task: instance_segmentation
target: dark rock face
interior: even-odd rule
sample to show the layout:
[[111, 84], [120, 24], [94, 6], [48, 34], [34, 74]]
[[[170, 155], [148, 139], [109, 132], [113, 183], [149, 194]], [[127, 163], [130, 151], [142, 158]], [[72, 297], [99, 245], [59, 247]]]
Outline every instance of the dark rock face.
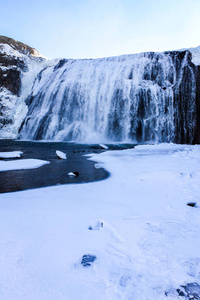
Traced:
[[177, 143], [193, 143], [194, 141], [196, 130], [197, 118], [196, 95], [196, 67], [192, 64], [191, 60], [192, 58], [191, 53], [188, 52], [187, 56], [187, 60], [183, 55], [182, 51], [179, 55], [172, 54], [174, 64], [176, 68], [178, 77], [175, 85], [174, 86], [174, 118], [175, 134], [174, 141]]
[[[0, 36], [0, 129], [2, 129], [0, 136], [1, 138], [4, 131], [3, 138], [12, 137], [12, 133], [9, 137], [10, 129], [13, 125], [15, 119], [15, 123], [20, 124], [15, 118], [14, 115], [18, 104], [22, 102], [20, 98], [22, 91], [22, 76], [29, 70], [28, 66], [31, 60], [38, 59], [33, 55], [40, 55], [35, 49], [30, 47], [27, 45], [10, 38], [4, 36]], [[18, 127], [13, 130], [17, 132]], [[31, 86], [33, 84], [30, 82]], [[5, 135], [8, 133], [8, 136]], [[24, 106], [26, 108], [25, 103]], [[8, 126], [12, 125], [11, 127]]]
[[[4, 50], [0, 52], [0, 87], [3, 87], [10, 91], [13, 94], [18, 96], [20, 95], [21, 83], [21, 72], [24, 71], [24, 72], [28, 70], [28, 69], [27, 65], [23, 59], [16, 56], [7, 54]], [[17, 50], [23, 54], [27, 54], [31, 52], [30, 47], [26, 45], [9, 38], [1, 36], [0, 37], [0, 44], [1, 44], [0, 48], [3, 48], [2, 45], [12, 45], [12, 50]]]
[[196, 66], [195, 70], [196, 92], [196, 120], [195, 129], [194, 144], [200, 144], [200, 66]]
[[4, 87], [8, 90], [13, 94], [19, 96], [20, 94], [21, 84], [20, 75], [20, 71], [16, 69], [10, 69], [6, 71], [4, 71], [0, 69], [0, 86]]
[[[8, 125], [8, 124], [12, 124], [13, 122], [12, 112], [9, 113], [9, 103], [11, 103], [15, 102], [16, 97], [19, 97], [21, 92], [21, 73], [27, 69], [27, 67], [23, 60], [19, 58], [14, 56], [10, 56], [5, 53], [3, 48], [0, 44], [0, 49], [0, 103], [0, 128], [2, 128]], [[1, 38], [0, 37], [0, 41], [1, 43]]]

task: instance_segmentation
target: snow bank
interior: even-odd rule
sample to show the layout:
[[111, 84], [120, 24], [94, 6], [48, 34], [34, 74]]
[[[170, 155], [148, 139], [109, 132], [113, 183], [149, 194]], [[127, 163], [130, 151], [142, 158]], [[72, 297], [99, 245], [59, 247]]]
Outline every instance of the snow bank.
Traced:
[[0, 161], [0, 171], [18, 170], [23, 169], [31, 169], [40, 167], [46, 164], [50, 163], [50, 162], [42, 160], [36, 159], [20, 159], [22, 160], [6, 161]]
[[[1, 232], [0, 265], [1, 299], [12, 300], [33, 300], [37, 299], [48, 300], [78, 299], [85, 300], [165, 300], [180, 299], [176, 290], [182, 285], [200, 281], [200, 224], [199, 220], [200, 212], [200, 184], [200, 146], [169, 145], [139, 146], [134, 149], [119, 151], [107, 151], [101, 154], [96, 154], [91, 158], [104, 165], [111, 174], [109, 179], [93, 183], [68, 185], [4, 194], [0, 194], [0, 224]], [[81, 263], [84, 256], [97, 257], [86, 269]], [[196, 208], [187, 206], [188, 201], [197, 202]]]
[[11, 152], [0, 152], [0, 158], [20, 158], [23, 153], [24, 152], [18, 151], [13, 151]]

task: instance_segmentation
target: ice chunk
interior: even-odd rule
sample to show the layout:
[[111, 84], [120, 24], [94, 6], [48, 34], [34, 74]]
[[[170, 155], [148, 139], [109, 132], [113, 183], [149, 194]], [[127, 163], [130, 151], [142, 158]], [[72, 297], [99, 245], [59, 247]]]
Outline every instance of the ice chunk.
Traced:
[[99, 146], [103, 149], [108, 150], [109, 148], [109, 147], [103, 144], [99, 144]]
[[56, 155], [57, 153], [58, 158], [63, 159], [67, 159], [67, 158], [66, 154], [58, 150], [56, 150]]

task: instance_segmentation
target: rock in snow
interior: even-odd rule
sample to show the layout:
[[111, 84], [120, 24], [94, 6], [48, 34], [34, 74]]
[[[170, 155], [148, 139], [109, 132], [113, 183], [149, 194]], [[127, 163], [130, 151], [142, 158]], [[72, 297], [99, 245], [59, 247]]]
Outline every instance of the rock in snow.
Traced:
[[67, 159], [67, 157], [65, 153], [58, 150], [56, 150], [56, 153], [59, 159]]
[[200, 285], [198, 283], [194, 282], [195, 283], [188, 283], [184, 286], [183, 287], [186, 293], [187, 293], [187, 297], [189, 297], [189, 299], [200, 299]]
[[197, 203], [195, 202], [191, 202], [187, 203], [188, 206], [195, 207]]

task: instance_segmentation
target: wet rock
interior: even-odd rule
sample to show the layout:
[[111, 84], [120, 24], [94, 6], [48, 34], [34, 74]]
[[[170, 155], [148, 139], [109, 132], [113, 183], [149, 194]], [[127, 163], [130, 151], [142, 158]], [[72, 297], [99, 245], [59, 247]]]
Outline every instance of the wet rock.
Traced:
[[88, 254], [84, 254], [86, 255], [83, 255], [81, 262], [81, 263], [84, 267], [88, 267], [92, 265], [91, 264], [98, 258], [94, 255]]
[[79, 172], [78, 171], [74, 171], [73, 173], [76, 177], [79, 176]]
[[76, 177], [79, 176], [79, 172], [75, 171], [73, 172], [69, 172], [68, 175], [72, 177]]

